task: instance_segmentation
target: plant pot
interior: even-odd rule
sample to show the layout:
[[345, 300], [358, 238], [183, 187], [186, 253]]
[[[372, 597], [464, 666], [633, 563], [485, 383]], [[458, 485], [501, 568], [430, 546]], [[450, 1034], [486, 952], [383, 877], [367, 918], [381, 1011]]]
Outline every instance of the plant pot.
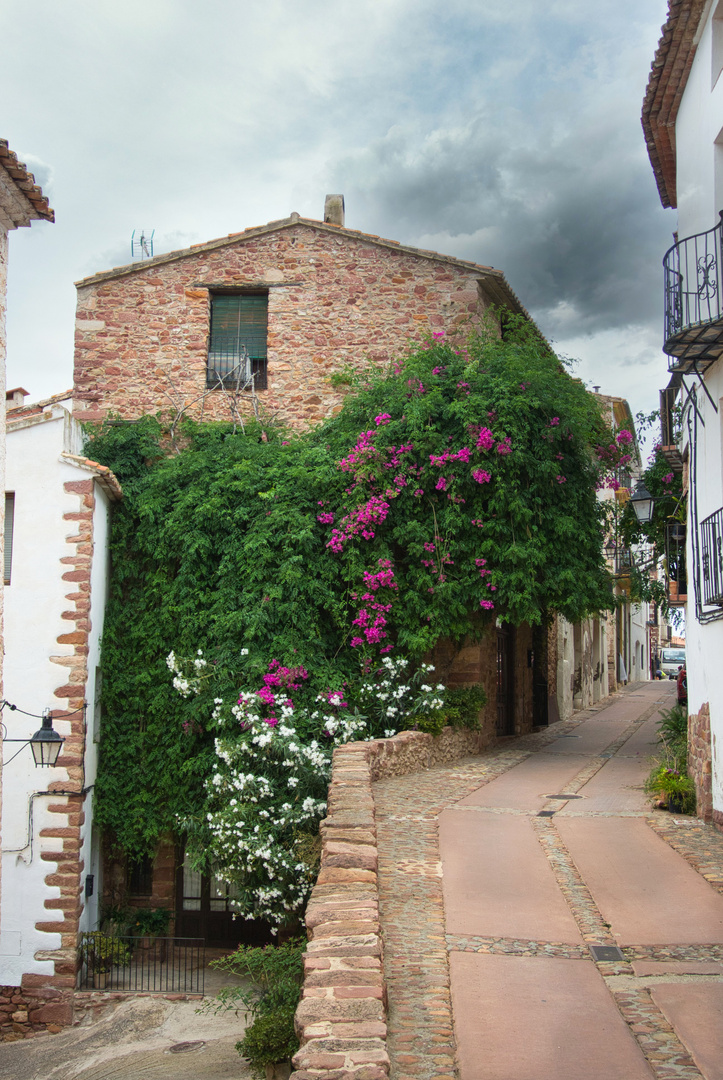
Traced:
[[271, 1063], [266, 1063], [265, 1068], [266, 1080], [289, 1080], [291, 1069], [291, 1062], [288, 1060]]
[[92, 979], [94, 988], [103, 990], [107, 988], [108, 976], [108, 972], [104, 971], [97, 971], [93, 973]]
[[683, 798], [677, 795], [671, 794], [667, 796], [667, 809], [672, 813], [676, 813], [683, 814]]
[[145, 935], [140, 938], [139, 945], [141, 949], [150, 950], [155, 945], [156, 937], [155, 935]]

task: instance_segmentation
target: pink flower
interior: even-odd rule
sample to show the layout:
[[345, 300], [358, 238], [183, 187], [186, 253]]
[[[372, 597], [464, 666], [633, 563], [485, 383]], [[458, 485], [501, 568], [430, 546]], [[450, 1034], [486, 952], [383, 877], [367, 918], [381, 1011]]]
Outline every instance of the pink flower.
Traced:
[[491, 480], [491, 474], [484, 470], [480, 469], [473, 470], [471, 475], [476, 482], [481, 484], [484, 483], [489, 483]]
[[616, 435], [616, 440], [619, 445], [628, 444], [632, 442], [633, 437], [630, 431], [623, 429]]
[[434, 552], [435, 550], [435, 544], [431, 542], [425, 542], [424, 545], [425, 550], [429, 552]]
[[550, 421], [549, 426], [558, 426], [560, 422], [560, 421], [559, 417], [553, 417]]
[[494, 445], [494, 437], [491, 430], [484, 426], [480, 431], [477, 441], [476, 448], [479, 450], [490, 450]]
[[375, 417], [375, 422], [377, 426], [384, 425], [390, 422], [391, 418], [390, 414], [383, 413]]
[[440, 477], [437, 482], [435, 486], [436, 490], [440, 490], [442, 491], [446, 490], [447, 481], [444, 477]]
[[674, 473], [670, 472], [662, 478], [662, 482], [667, 485], [670, 485], [673, 481], [674, 477]]
[[317, 515], [317, 521], [323, 524], [332, 524], [334, 521], [334, 514], [331, 512], [325, 512]]
[[441, 340], [445, 335], [445, 330], [435, 331], [431, 334], [434, 340]]
[[423, 495], [424, 493], [423, 489], [419, 488], [413, 492], [414, 497], [419, 497]]
[[560, 474], [559, 473], [556, 477], [557, 483], [562, 484], [566, 482], [566, 477]]
[[511, 443], [511, 437], [507, 437], [497, 444], [497, 451], [499, 455], [504, 455], [508, 454], [512, 452]]
[[494, 602], [487, 600], [481, 600], [479, 603], [482, 608], [486, 610], [490, 610], [494, 609]]

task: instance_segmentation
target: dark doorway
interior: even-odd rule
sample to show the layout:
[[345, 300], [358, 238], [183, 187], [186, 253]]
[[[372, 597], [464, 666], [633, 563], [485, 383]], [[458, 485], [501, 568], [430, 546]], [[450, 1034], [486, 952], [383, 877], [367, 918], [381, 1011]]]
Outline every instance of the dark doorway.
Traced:
[[496, 689], [497, 705], [497, 713], [496, 732], [498, 736], [514, 735], [514, 667], [515, 633], [514, 628], [507, 623], [497, 628], [497, 685]]
[[533, 628], [532, 639], [532, 671], [533, 693], [533, 727], [539, 727], [548, 726], [549, 721], [548, 706], [548, 634], [546, 625], [538, 625]]
[[264, 944], [273, 940], [269, 924], [259, 920], [247, 920], [233, 912], [232, 901], [235, 894], [234, 887], [214, 873], [204, 874], [191, 869], [188, 859], [179, 860], [176, 882], [176, 937], [202, 938], [207, 946], [232, 949], [241, 944]]

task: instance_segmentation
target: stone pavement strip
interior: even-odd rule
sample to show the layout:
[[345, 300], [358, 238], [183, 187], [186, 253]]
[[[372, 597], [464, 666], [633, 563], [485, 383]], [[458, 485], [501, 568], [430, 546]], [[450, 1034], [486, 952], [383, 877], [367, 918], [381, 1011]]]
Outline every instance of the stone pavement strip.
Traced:
[[[673, 685], [654, 683], [633, 686], [570, 720], [473, 758], [374, 783], [379, 861], [379, 898], [388, 999], [388, 1049], [393, 1080], [635, 1080], [641, 1078], [723, 1080], [723, 835], [698, 821], [652, 810], [641, 789], [654, 748], [658, 710], [674, 703]], [[613, 950], [595, 959], [593, 945]]]

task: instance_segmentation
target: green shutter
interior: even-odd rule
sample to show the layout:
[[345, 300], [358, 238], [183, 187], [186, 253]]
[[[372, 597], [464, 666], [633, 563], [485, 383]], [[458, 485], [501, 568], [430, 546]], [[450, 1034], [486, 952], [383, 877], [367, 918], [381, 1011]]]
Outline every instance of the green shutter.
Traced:
[[251, 359], [267, 359], [267, 324], [268, 296], [262, 295], [212, 294], [210, 354], [218, 353], [239, 356], [244, 347]]
[[14, 522], [14, 507], [15, 497], [14, 493], [5, 493], [4, 543], [4, 584], [8, 586], [11, 582]]

